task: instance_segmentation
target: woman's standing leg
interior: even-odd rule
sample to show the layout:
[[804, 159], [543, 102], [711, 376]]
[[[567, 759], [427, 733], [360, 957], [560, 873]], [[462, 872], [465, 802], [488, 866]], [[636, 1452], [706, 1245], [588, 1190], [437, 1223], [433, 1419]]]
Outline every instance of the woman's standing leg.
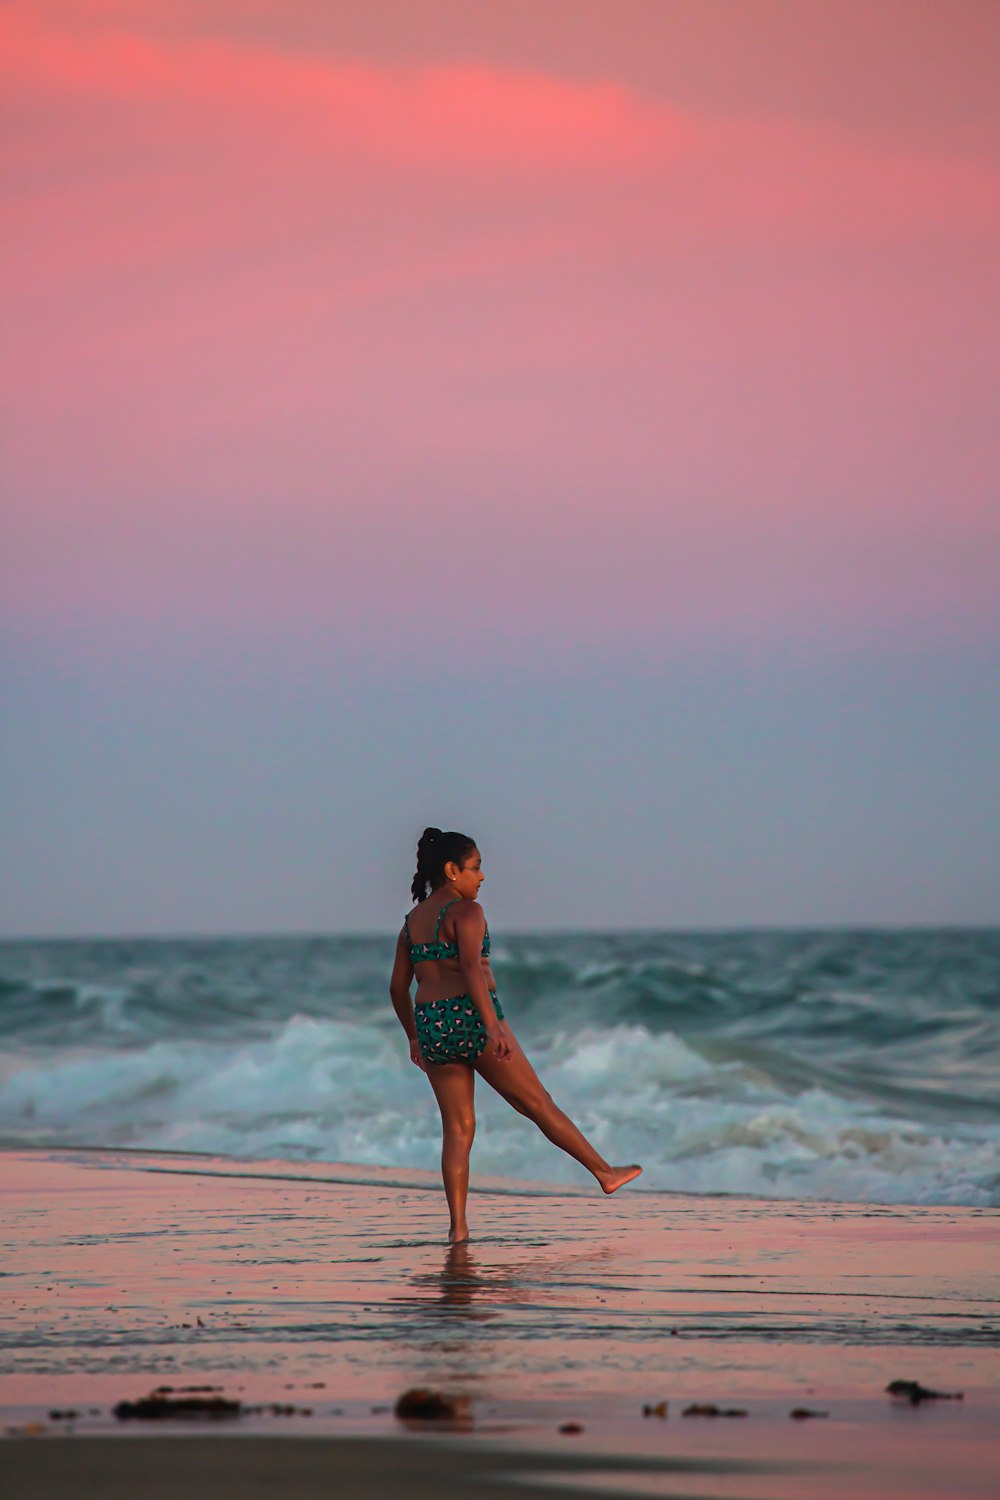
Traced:
[[554, 1102], [543, 1086], [508, 1024], [506, 1028], [511, 1048], [510, 1058], [500, 1061], [486, 1048], [476, 1061], [476, 1068], [490, 1085], [517, 1110], [531, 1119], [549, 1140], [573, 1157], [595, 1176], [605, 1193], [611, 1193], [640, 1174], [642, 1168], [635, 1164], [628, 1166], [612, 1166], [602, 1157], [568, 1116]]
[[445, 1191], [451, 1218], [449, 1241], [456, 1244], [468, 1238], [466, 1206], [468, 1192], [470, 1155], [475, 1131], [474, 1092], [475, 1073], [468, 1063], [427, 1064], [426, 1069], [440, 1109], [442, 1121], [442, 1146], [441, 1165]]

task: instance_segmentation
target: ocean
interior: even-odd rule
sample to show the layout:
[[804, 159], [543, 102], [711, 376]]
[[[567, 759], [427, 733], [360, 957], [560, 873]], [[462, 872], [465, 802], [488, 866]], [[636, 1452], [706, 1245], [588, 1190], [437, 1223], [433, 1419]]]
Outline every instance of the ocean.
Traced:
[[[640, 1188], [890, 1204], [1000, 1205], [1000, 929], [493, 934], [493, 964], [505, 1013], [548, 1089], [609, 1159], [644, 1163]], [[264, 1159], [435, 1169], [439, 1153], [440, 1123], [427, 1080], [413, 1064], [386, 992], [394, 939], [324, 936], [14, 941], [0, 942], [0, 1146], [124, 1146]], [[473, 1171], [551, 1184], [589, 1183], [589, 1177], [479, 1081]]]

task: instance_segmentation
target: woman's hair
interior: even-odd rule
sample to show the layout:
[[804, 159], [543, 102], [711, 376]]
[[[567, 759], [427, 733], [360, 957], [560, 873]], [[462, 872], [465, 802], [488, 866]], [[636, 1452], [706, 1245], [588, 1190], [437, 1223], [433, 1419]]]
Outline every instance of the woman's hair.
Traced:
[[431, 891], [443, 884], [445, 864], [452, 861], [461, 866], [477, 846], [475, 840], [464, 834], [454, 831], [444, 832], [438, 828], [428, 827], [424, 831], [417, 845], [416, 858], [416, 872], [411, 885], [411, 890], [414, 902], [423, 901]]

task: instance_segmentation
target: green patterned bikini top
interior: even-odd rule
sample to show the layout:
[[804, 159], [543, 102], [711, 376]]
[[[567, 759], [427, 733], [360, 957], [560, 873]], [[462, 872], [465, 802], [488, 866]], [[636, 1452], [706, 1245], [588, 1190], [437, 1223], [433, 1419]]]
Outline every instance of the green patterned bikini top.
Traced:
[[[458, 959], [458, 943], [449, 943], [437, 939], [443, 913], [452, 905], [464, 898], [459, 897], [445, 903], [439, 911], [433, 939], [426, 943], [414, 943], [410, 937], [408, 922], [408, 913], [404, 920], [404, 928], [412, 962], [416, 963], [431, 960]], [[481, 953], [485, 958], [490, 954], [490, 937], [487, 925], [483, 940]]]

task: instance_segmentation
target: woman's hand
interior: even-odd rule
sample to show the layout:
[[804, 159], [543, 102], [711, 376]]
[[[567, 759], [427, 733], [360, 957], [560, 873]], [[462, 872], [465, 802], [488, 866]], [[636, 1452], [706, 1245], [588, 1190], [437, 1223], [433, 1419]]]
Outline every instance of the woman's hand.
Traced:
[[427, 1071], [420, 1049], [418, 1039], [414, 1037], [410, 1039], [410, 1060], [423, 1071]]
[[511, 1046], [505, 1031], [499, 1023], [494, 1025], [486, 1027], [488, 1041], [488, 1045], [493, 1051], [497, 1059], [501, 1061], [509, 1060], [511, 1053]]

